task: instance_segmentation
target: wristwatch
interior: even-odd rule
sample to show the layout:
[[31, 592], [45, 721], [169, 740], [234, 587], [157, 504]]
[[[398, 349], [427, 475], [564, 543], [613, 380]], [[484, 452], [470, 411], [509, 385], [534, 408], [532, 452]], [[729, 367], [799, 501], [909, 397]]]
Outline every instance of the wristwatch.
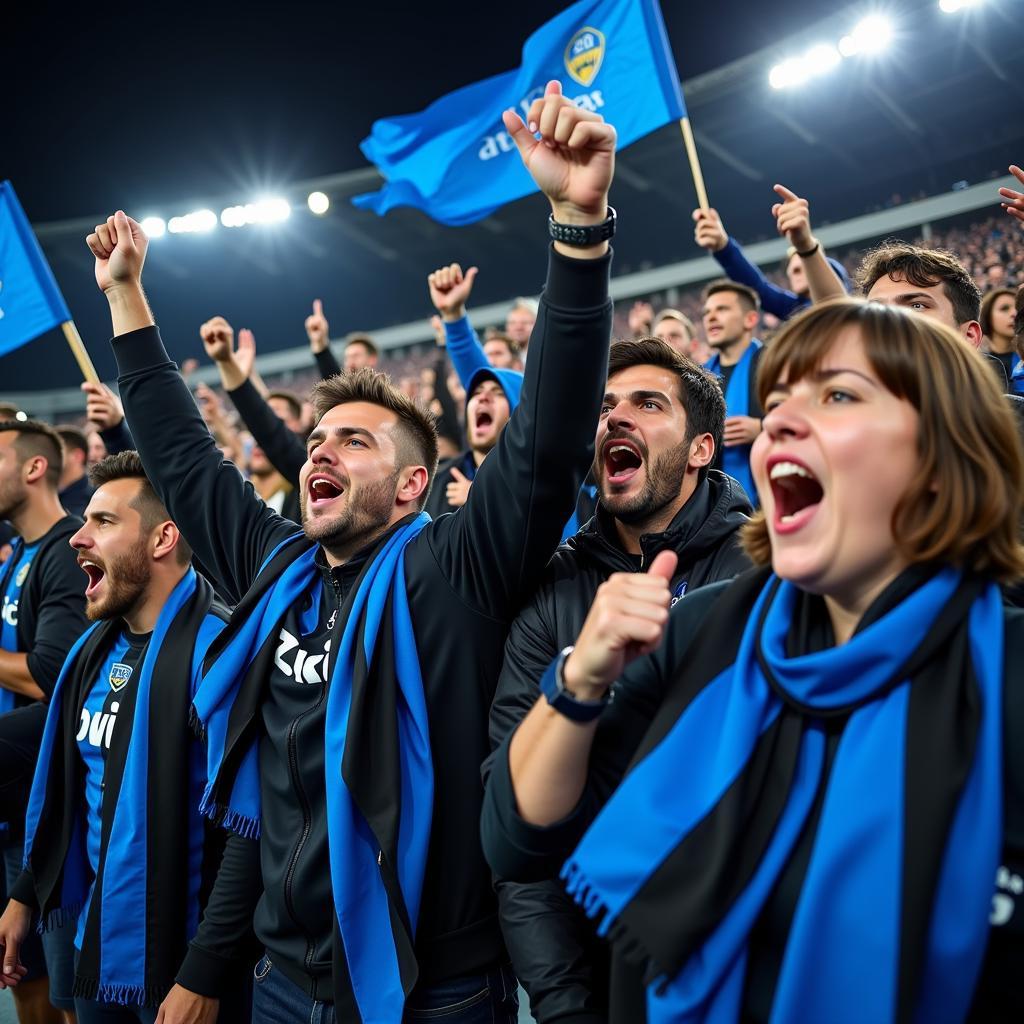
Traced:
[[572, 721], [587, 722], [597, 719], [612, 699], [611, 689], [599, 700], [579, 700], [565, 686], [563, 671], [565, 660], [574, 651], [574, 646], [568, 646], [558, 655], [545, 672], [540, 681], [540, 688], [551, 707]]
[[555, 221], [553, 213], [549, 217], [549, 235], [554, 240], [570, 246], [584, 248], [593, 246], [610, 239], [615, 234], [616, 220], [616, 212], [613, 207], [608, 206], [608, 214], [604, 221], [593, 225], [566, 225]]

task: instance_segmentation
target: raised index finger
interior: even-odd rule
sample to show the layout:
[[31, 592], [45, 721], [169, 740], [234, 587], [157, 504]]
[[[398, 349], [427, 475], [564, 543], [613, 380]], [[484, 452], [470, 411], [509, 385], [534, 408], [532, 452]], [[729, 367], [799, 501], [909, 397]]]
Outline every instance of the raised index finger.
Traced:
[[789, 189], [780, 184], [775, 184], [772, 189], [782, 198], [786, 201], [796, 201], [800, 198]]

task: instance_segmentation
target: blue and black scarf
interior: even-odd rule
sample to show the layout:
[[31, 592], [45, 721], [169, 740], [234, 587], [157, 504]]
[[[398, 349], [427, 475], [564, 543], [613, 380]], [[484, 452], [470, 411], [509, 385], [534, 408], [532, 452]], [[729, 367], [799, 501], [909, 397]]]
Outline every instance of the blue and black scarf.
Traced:
[[195, 646], [204, 624], [220, 629], [227, 613], [216, 605], [212, 586], [190, 569], [166, 601], [145, 651], [135, 689], [126, 691], [107, 755], [104, 783], [100, 860], [95, 880], [88, 861], [84, 799], [85, 772], [76, 739], [82, 707], [123, 624], [119, 619], [93, 625], [71, 649], [52, 695], [28, 807], [26, 823], [26, 867], [32, 874], [44, 929], [80, 914], [94, 882], [75, 979], [75, 996], [114, 1004], [158, 1006], [170, 988], [198, 924], [200, 877], [189, 857], [197, 831], [205, 826], [197, 812], [194, 782], [203, 755], [190, 730], [189, 713], [198, 658], [205, 652]]
[[[405, 999], [418, 977], [414, 941], [432, 823], [433, 773], [425, 696], [405, 585], [404, 550], [430, 521], [425, 512], [402, 520], [384, 536], [368, 560], [337, 618], [341, 637], [331, 637], [332, 665], [326, 712], [325, 759], [330, 865], [336, 923], [353, 993], [335, 991], [338, 1005], [354, 997], [364, 1024], [401, 1021]], [[207, 736], [210, 779], [203, 802], [203, 813], [246, 835], [259, 835], [258, 739], [260, 705], [282, 621], [291, 606], [308, 594], [317, 600], [322, 582], [315, 560], [318, 547], [298, 534], [274, 550], [208, 657], [206, 676], [195, 702], [195, 713]], [[346, 972], [335, 965], [335, 985], [339, 989]]]
[[[869, 615], [846, 645], [813, 650], [798, 635], [811, 597], [761, 571], [742, 576], [716, 603], [714, 619], [686, 657], [687, 672], [674, 682], [625, 779], [563, 868], [569, 891], [610, 937], [619, 964], [643, 966], [648, 1022], [735, 1022], [741, 1019], [750, 935], [818, 800], [820, 815], [774, 991], [770, 1020], [871, 1024], [962, 1021], [968, 1012], [986, 945], [992, 892], [1002, 844], [1002, 737], [1003, 609], [998, 589], [946, 569], [898, 589], [882, 614]], [[842, 730], [826, 773], [826, 725]], [[736, 623], [746, 623], [737, 650]]]
[[[750, 415], [751, 390], [755, 377], [759, 351], [764, 347], [756, 339], [751, 341], [739, 362], [734, 367], [725, 392], [727, 416]], [[750, 468], [750, 445], [733, 445], [727, 447], [723, 446], [721, 465], [723, 470], [742, 485], [751, 503], [755, 508], [759, 506], [757, 491]], [[707, 369], [721, 378], [722, 374], [720, 355], [716, 354], [706, 364]]]

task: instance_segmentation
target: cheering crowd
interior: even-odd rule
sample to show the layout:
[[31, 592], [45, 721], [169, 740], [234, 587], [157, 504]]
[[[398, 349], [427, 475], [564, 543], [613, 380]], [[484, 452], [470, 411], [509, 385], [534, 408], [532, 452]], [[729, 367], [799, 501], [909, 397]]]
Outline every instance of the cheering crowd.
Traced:
[[[727, 274], [702, 290], [700, 331], [684, 309], [634, 306], [628, 340], [610, 341], [615, 129], [551, 84], [523, 118], [507, 110], [503, 124], [551, 211], [546, 284], [539, 303], [518, 299], [503, 329], [478, 338], [467, 316], [476, 270], [451, 263], [428, 274], [438, 345], [433, 367], [393, 383], [370, 336], [349, 336], [338, 364], [320, 299], [304, 324], [320, 377], [308, 396], [267, 388], [255, 368], [255, 337], [215, 315], [199, 331], [226, 395], [189, 386], [168, 354], [143, 289], [146, 235], [120, 210], [87, 238], [110, 313], [119, 392], [86, 383], [88, 430], [13, 417], [0, 421], [0, 513], [11, 529], [0, 577], [0, 793], [8, 900], [0, 921], [0, 987], [11, 988], [22, 1023], [516, 1022], [520, 983], [537, 1022], [998, 1022], [1024, 1019], [1024, 694], [1011, 667], [1024, 659], [1022, 508], [1024, 501], [1024, 293], [998, 259], [890, 241], [868, 253], [852, 276], [813, 236], [808, 202], [780, 185], [772, 216], [791, 247], [783, 288], [750, 264], [714, 209], [695, 211], [695, 237]], [[1007, 237], [1024, 230], [1024, 191], [1003, 190]], [[974, 278], [979, 257], [992, 289], [983, 297]]]

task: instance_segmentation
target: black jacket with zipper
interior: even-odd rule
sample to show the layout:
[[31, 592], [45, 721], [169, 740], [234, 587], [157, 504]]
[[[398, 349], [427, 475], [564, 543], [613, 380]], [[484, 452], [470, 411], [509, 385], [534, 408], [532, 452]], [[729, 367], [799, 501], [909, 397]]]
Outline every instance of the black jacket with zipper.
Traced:
[[[420, 984], [493, 968], [505, 959], [490, 872], [483, 857], [478, 826], [483, 794], [479, 769], [488, 752], [487, 724], [509, 625], [540, 580], [592, 458], [594, 432], [603, 390], [612, 316], [607, 287], [610, 259], [572, 260], [552, 251], [520, 406], [477, 475], [468, 502], [456, 515], [442, 516], [410, 543], [405, 556], [406, 588], [423, 677], [435, 775], [432, 832], [416, 938]], [[277, 967], [317, 999], [332, 999], [332, 972], [344, 971], [342, 962], [325, 954], [324, 908], [333, 906], [324, 841], [323, 704], [315, 700], [291, 711], [268, 692], [260, 750], [263, 829], [283, 834], [296, 821], [303, 840], [298, 858], [264, 851], [264, 877], [231, 841], [203, 922], [178, 980], [187, 987], [217, 960], [220, 909], [242, 901], [253, 907], [267, 881], [255, 927]], [[155, 328], [144, 328], [114, 340], [127, 417], [149, 476], [168, 509], [223, 593], [236, 603], [249, 588], [267, 556], [295, 527], [268, 509], [232, 466], [223, 462]], [[339, 605], [352, 568], [329, 569], [324, 601]], [[358, 1020], [353, 1006], [337, 1006], [339, 1019]]]
[[[663, 534], [644, 535], [639, 558], [622, 550], [612, 517], [599, 504], [596, 516], [574, 537], [561, 546], [551, 560], [544, 583], [513, 624], [506, 646], [505, 661], [491, 715], [491, 744], [497, 749], [532, 707], [538, 698], [537, 682], [558, 652], [575, 641], [599, 586], [613, 573], [642, 571], [661, 550], [674, 549], [680, 558], [672, 586], [674, 599], [706, 585], [731, 578], [751, 566], [738, 543], [738, 531], [750, 514], [750, 505], [736, 480], [712, 469]], [[554, 1023], [595, 1024], [607, 1018], [609, 960], [606, 943], [597, 939], [591, 925], [555, 880], [524, 884], [502, 881], [497, 885], [502, 928], [516, 973], [530, 997], [532, 1011], [539, 1024]]]

